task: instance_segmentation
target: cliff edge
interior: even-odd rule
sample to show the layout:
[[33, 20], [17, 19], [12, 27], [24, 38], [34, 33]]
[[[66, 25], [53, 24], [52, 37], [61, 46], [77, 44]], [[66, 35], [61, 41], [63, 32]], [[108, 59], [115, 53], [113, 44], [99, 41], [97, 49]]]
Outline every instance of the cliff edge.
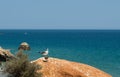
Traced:
[[37, 63], [37, 64], [42, 66], [42, 69], [37, 71], [43, 73], [43, 77], [113, 77], [108, 74], [96, 68], [85, 64], [74, 62], [69, 61], [61, 59], [54, 58], [50, 58], [49, 57], [48, 62], [44, 62], [43, 59], [44, 58], [40, 58], [34, 61], [31, 62]]
[[9, 50], [5, 49], [4, 50], [1, 46], [0, 48], [0, 62], [4, 62], [8, 60], [6, 59], [10, 59], [15, 57], [14, 56]]

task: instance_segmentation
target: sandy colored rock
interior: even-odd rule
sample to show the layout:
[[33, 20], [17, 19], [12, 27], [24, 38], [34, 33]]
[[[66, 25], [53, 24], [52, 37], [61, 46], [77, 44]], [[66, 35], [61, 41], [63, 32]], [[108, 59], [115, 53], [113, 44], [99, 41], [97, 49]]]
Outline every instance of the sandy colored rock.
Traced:
[[4, 55], [3, 56], [6, 54], [8, 56], [13, 56], [13, 53], [12, 55], [9, 49], [3, 49], [1, 46], [0, 48], [0, 55]]
[[10, 58], [13, 58], [15, 56], [9, 51], [11, 50], [5, 49], [4, 50], [1, 46], [0, 49], [0, 61], [5, 61]]
[[38, 72], [42, 72], [43, 73], [43, 77], [113, 77], [108, 74], [98, 69], [88, 65], [80, 63], [74, 62], [69, 61], [55, 58], [49, 58], [48, 62], [43, 62], [43, 58], [40, 58], [34, 61], [31, 62], [34, 62], [42, 66], [42, 69], [40, 70], [38, 70]]
[[22, 42], [18, 48], [18, 50], [30, 50], [30, 47], [28, 43], [26, 42]]

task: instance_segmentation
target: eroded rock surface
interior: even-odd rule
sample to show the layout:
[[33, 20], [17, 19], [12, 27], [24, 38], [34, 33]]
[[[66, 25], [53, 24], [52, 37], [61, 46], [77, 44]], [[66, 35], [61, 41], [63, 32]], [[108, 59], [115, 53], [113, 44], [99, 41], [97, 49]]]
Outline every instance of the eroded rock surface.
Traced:
[[69, 61], [61, 59], [54, 58], [50, 58], [49, 57], [48, 62], [44, 62], [43, 59], [44, 58], [40, 58], [34, 61], [31, 62], [34, 62], [42, 66], [42, 69], [40, 70], [38, 70], [38, 72], [42, 72], [43, 73], [43, 77], [112, 77], [112, 76], [96, 68], [85, 64], [74, 62]]

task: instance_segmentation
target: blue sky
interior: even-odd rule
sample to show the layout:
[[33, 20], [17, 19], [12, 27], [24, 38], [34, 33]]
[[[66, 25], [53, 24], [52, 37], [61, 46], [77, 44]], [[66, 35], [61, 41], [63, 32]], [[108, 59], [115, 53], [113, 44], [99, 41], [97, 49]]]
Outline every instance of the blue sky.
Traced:
[[0, 29], [120, 29], [120, 0], [0, 0]]

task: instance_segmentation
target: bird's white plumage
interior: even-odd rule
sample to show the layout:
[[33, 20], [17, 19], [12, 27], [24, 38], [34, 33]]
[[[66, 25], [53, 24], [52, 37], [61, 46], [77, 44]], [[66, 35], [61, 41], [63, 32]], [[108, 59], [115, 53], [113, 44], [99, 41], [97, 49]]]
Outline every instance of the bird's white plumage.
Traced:
[[49, 51], [48, 52], [48, 47], [47, 50], [41, 53], [43, 55], [48, 55]]

